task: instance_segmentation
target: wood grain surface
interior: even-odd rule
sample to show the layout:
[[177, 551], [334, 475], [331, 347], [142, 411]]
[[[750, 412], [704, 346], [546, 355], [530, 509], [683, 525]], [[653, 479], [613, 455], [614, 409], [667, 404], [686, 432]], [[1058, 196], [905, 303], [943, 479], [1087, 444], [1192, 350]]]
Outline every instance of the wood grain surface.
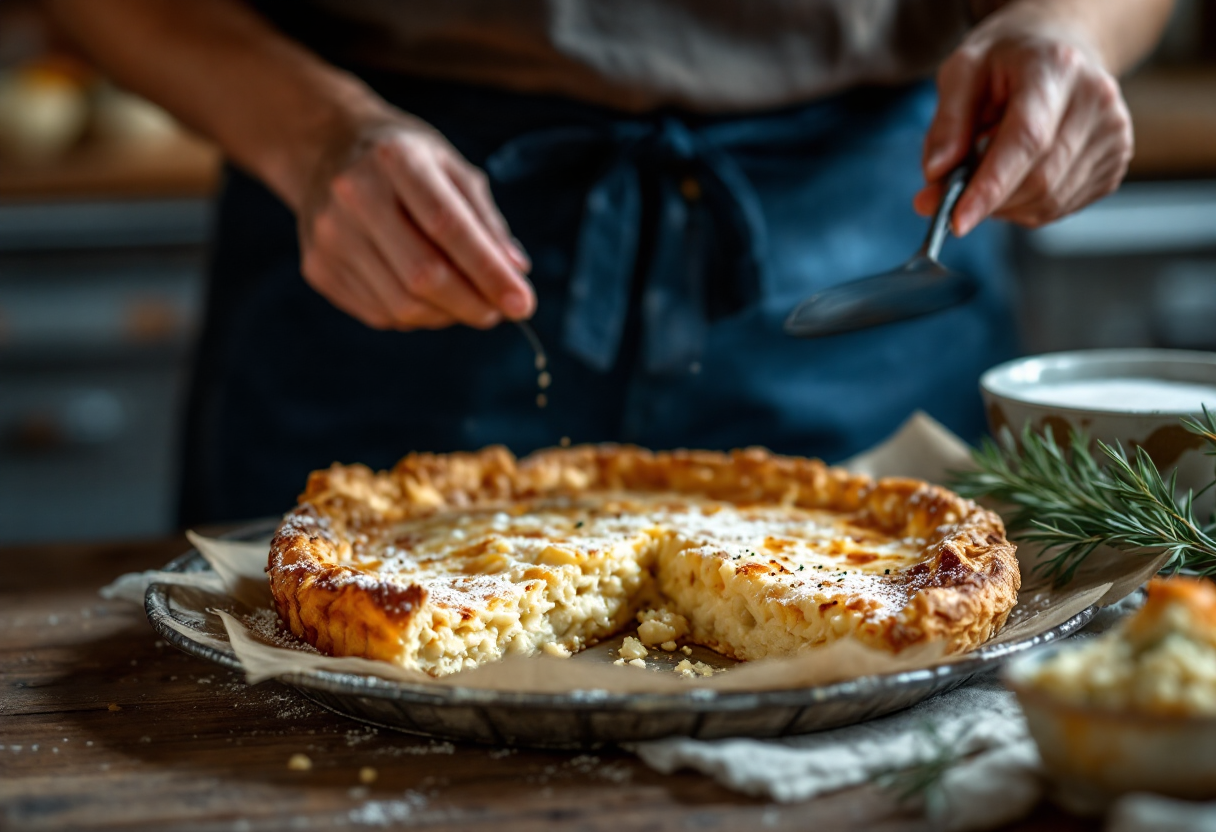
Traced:
[[[371, 728], [322, 709], [275, 682], [250, 687], [236, 674], [181, 653], [157, 638], [137, 606], [99, 599], [97, 588], [124, 572], [158, 567], [187, 548], [183, 538], [133, 544], [42, 546], [0, 550], [0, 830], [99, 829], [276, 830], [396, 827], [491, 830], [758, 830], [855, 829], [909, 832], [933, 828], [882, 790], [869, 785], [798, 804], [775, 804], [726, 791], [694, 772], [660, 776], [623, 750], [605, 750], [582, 754], [457, 745]], [[1015, 830], [1081, 830], [1094, 828], [1043, 806]], [[297, 753], [312, 761], [307, 771], [288, 767]]]

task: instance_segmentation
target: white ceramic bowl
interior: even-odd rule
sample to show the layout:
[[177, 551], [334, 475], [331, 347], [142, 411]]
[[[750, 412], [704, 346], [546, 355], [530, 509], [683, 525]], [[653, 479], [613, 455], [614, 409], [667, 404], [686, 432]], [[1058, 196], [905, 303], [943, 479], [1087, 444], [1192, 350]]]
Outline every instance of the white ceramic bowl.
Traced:
[[1049, 425], [1057, 442], [1067, 443], [1070, 428], [1084, 428], [1091, 437], [1112, 444], [1118, 440], [1130, 453], [1136, 445], [1144, 448], [1164, 474], [1177, 465], [1180, 489], [1198, 490], [1213, 479], [1213, 459], [1204, 455], [1205, 442], [1185, 429], [1180, 422], [1182, 416], [1200, 414], [1200, 407], [1154, 407], [1143, 402], [1106, 402], [1100, 407], [1069, 406], [1039, 402], [1047, 386], [1119, 379], [1170, 381], [1216, 387], [1216, 353], [1153, 349], [1123, 349], [1066, 352], [1017, 359], [990, 369], [981, 377], [980, 384], [992, 433], [998, 437], [1005, 428], [1018, 436], [1026, 422], [1039, 432]]
[[1033, 669], [1060, 650], [1075, 649], [1074, 644], [1066, 644], [1017, 658], [1006, 668], [1006, 684], [1015, 691], [1051, 782], [1053, 799], [1065, 808], [1079, 814], [1099, 814], [1120, 795], [1139, 790], [1188, 799], [1210, 799], [1216, 797], [1216, 717], [1167, 717], [1127, 711], [1113, 711], [1067, 704], [1030, 684]]

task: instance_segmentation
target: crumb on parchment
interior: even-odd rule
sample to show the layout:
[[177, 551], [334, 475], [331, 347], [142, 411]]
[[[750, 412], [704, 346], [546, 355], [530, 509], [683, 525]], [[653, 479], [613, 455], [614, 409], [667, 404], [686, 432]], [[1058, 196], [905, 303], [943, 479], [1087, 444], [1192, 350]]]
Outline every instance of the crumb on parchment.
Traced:
[[544, 654], [552, 657], [563, 658], [571, 658], [571, 653], [564, 645], [554, 642], [549, 642], [542, 645], [542, 650]]
[[684, 659], [679, 662], [674, 669], [674, 671], [686, 678], [695, 678], [696, 676], [709, 677], [715, 673], [715, 669], [703, 662], [693, 662], [688, 659]]
[[631, 636], [626, 636], [618, 652], [621, 658], [627, 660], [639, 660], [647, 657], [648, 651], [638, 639]]
[[642, 643], [649, 646], [675, 641], [689, 632], [688, 620], [683, 616], [670, 611], [664, 607], [657, 609], [644, 610], [638, 613], [637, 618], [639, 622], [638, 636]]

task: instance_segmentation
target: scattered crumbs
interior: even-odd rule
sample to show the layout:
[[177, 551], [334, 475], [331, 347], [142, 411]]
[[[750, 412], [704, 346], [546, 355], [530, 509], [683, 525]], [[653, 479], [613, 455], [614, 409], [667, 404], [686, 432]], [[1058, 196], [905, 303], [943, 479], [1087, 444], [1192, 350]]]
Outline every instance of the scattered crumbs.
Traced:
[[404, 798], [399, 800], [369, 801], [348, 813], [347, 818], [352, 824], [371, 826], [387, 827], [410, 819], [414, 813], [427, 805], [427, 798], [422, 793], [411, 790], [406, 792]]
[[312, 769], [312, 761], [308, 756], [302, 753], [295, 753], [289, 759], [287, 765], [288, 769], [294, 771], [307, 771]]
[[715, 673], [715, 669], [703, 662], [693, 662], [686, 658], [678, 663], [674, 669], [675, 672], [686, 678], [695, 678], [696, 676], [709, 677]]
[[571, 654], [569, 650], [564, 646], [558, 643], [553, 642], [549, 642], [542, 645], [542, 649], [543, 653], [549, 656], [559, 658], [570, 658]]
[[59, 753], [59, 748], [57, 747], [52, 747], [52, 753]]
[[496, 760], [503, 759], [518, 752], [513, 748], [497, 748], [488, 752], [489, 758]]
[[618, 658], [612, 663], [617, 666], [622, 666], [625, 664], [625, 660], [621, 658]]
[[145, 744], [153, 742], [150, 736], [145, 735], [141, 736], [139, 742]]
[[622, 645], [618, 651], [619, 656], [627, 661], [632, 660], [639, 660], [645, 658], [648, 653], [647, 649], [637, 638], [630, 636], [626, 636], [623, 641]]
[[214, 682], [214, 677], [210, 676], [205, 677], [200, 677], [196, 680], [198, 684], [210, 684]]
[[591, 755], [579, 755], [569, 760], [567, 765], [572, 768], [581, 773], [590, 773], [593, 769], [600, 761], [599, 757]]
[[634, 667], [645, 669], [647, 665], [643, 659], [637, 658], [637, 659], [628, 660], [627, 664]]
[[297, 719], [306, 717], [312, 715], [312, 708], [308, 706], [303, 700], [291, 704], [276, 713], [277, 718], [282, 719]]
[[123, 710], [121, 706], [115, 703], [110, 703], [107, 705], [107, 709], [112, 712], [116, 712]]
[[568, 436], [562, 436], [559, 441], [559, 445], [564, 448], [570, 447], [571, 441]]
[[163, 648], [167, 646], [167, 642], [160, 639], [154, 641], [153, 646], [158, 649]]
[[667, 652], [673, 652], [677, 649], [677, 645], [675, 641], [666, 641], [660, 645], [663, 650]]
[[580, 774], [587, 775], [619, 784], [630, 780], [632, 776], [632, 769], [620, 764], [602, 764], [599, 757], [592, 755], [580, 755], [571, 759], [566, 763], [567, 767]]
[[263, 608], [241, 617], [242, 622], [262, 641], [272, 646], [319, 654], [318, 650], [311, 645], [298, 639], [288, 630], [283, 626], [275, 610], [271, 608]]
[[91, 740], [87, 740], [89, 741], [86, 741], [86, 746], [91, 747], [95, 743]]
[[345, 735], [345, 739], [347, 747], [353, 747], [361, 743], [371, 739], [378, 734], [378, 729], [370, 726], [359, 726], [361, 727], [349, 729]]
[[643, 645], [658, 645], [664, 642], [673, 641], [689, 633], [689, 626], [687, 620], [680, 614], [669, 611], [665, 606], [660, 608], [638, 611], [637, 618], [639, 625], [637, 630], [639, 639]]
[[347, 796], [353, 800], [365, 800], [371, 791], [366, 786], [358, 786], [356, 787], [352, 787], [347, 790]]
[[407, 755], [413, 756], [432, 755], [451, 755], [455, 753], [455, 746], [451, 742], [431, 740], [429, 744], [423, 745], [390, 746], [374, 751], [378, 755], [402, 756]]
[[360, 769], [358, 776], [360, 783], [367, 785], [374, 783], [378, 777], [378, 771], [373, 767], [365, 766]]
[[686, 645], [682, 647], [681, 646], [680, 651], [686, 656], [692, 656], [692, 648]]

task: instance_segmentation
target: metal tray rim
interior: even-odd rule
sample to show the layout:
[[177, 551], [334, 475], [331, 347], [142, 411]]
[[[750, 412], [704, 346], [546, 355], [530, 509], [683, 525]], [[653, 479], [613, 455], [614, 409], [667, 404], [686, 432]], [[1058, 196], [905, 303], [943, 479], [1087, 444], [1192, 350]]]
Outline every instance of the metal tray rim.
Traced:
[[[535, 709], [653, 712], [662, 711], [729, 712], [771, 707], [803, 707], [876, 695], [917, 685], [961, 684], [966, 678], [995, 667], [1003, 660], [1065, 638], [1085, 626], [1099, 610], [1095, 604], [1048, 631], [1029, 638], [977, 650], [968, 659], [918, 670], [866, 676], [813, 687], [762, 691], [717, 691], [697, 687], [686, 693], [610, 693], [606, 691], [587, 690], [558, 694], [515, 692], [469, 688], [418, 685], [353, 674], [324, 671], [281, 677], [282, 681], [297, 687], [344, 695], [379, 698], [435, 706], [500, 706]], [[153, 583], [145, 593], [145, 611], [151, 625], [162, 638], [187, 653], [235, 670], [243, 669], [235, 655], [188, 638], [168, 623], [172, 620], [185, 625], [170, 609], [166, 585]], [[168, 572], [208, 571], [210, 567], [197, 549], [192, 548], [163, 567]], [[247, 539], [268, 532], [267, 523], [256, 523], [223, 535], [227, 539]]]

